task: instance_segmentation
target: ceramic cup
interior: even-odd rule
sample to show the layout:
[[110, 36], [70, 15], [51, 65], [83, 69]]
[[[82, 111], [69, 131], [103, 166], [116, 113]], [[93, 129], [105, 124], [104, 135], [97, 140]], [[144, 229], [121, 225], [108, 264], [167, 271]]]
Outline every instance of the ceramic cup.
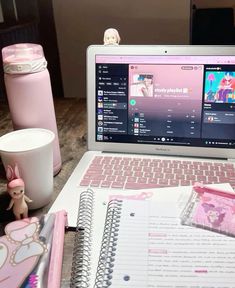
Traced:
[[20, 176], [23, 180], [25, 185], [25, 195], [29, 197], [33, 202], [28, 203], [29, 209], [35, 209], [43, 207], [50, 202], [53, 191], [53, 143], [55, 136], [53, 132], [46, 129], [34, 128], [16, 130], [0, 137], [0, 154], [6, 173], [8, 165], [14, 168], [17, 164]]

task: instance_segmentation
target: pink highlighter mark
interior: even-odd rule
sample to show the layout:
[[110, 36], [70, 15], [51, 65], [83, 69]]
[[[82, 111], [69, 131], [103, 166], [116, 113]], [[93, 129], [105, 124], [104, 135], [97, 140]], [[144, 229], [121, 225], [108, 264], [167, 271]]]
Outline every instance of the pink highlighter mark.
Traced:
[[198, 269], [193, 272], [197, 273], [208, 273], [208, 270], [206, 269]]
[[149, 250], [148, 248], [148, 253], [151, 254], [167, 254], [168, 253], [167, 250], [163, 249], [150, 248]]
[[150, 233], [152, 232], [150, 232], [148, 235], [150, 237], [165, 237], [168, 235], [166, 233], [162, 233], [158, 232], [159, 233], [155, 232]]
[[143, 192], [139, 194], [129, 195], [111, 195], [109, 196], [109, 200], [113, 200], [116, 199], [120, 200], [124, 199], [131, 200], [145, 200], [151, 198], [153, 196], [153, 192]]

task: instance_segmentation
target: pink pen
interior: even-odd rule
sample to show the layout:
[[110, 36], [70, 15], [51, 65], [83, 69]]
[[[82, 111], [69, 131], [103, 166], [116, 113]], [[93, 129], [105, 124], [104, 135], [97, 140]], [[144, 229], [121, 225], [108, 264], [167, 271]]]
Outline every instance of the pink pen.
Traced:
[[61, 276], [62, 264], [63, 254], [64, 240], [65, 228], [67, 224], [67, 214], [63, 209], [62, 211], [56, 212], [56, 217], [54, 227], [52, 246], [51, 257], [48, 276], [48, 283], [47, 287], [53, 288], [57, 288], [61, 287]]
[[202, 183], [196, 182], [193, 187], [194, 190], [198, 193], [205, 193], [203, 192], [211, 193], [213, 194], [222, 196], [230, 198], [235, 199], [235, 194], [230, 191], [226, 191], [224, 190], [212, 187], [203, 185]]

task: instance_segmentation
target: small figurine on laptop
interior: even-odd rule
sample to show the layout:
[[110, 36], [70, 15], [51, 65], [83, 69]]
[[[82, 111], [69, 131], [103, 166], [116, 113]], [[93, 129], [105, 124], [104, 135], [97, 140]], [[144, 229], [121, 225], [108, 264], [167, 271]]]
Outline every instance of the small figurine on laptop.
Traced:
[[28, 217], [28, 207], [26, 202], [32, 202], [32, 200], [30, 199], [24, 194], [25, 186], [23, 179], [20, 176], [19, 170], [17, 166], [16, 164], [14, 168], [14, 169], [9, 165], [8, 164], [6, 175], [8, 182], [7, 186], [7, 190], [10, 196], [11, 196], [11, 200], [7, 209], [8, 210], [10, 210], [13, 206], [13, 212], [17, 221], [21, 219], [21, 217], [26, 218]]
[[119, 34], [117, 30], [113, 28], [109, 28], [105, 30], [104, 35], [103, 42], [104, 40], [104, 45], [117, 45], [119, 44], [121, 39], [120, 38]]

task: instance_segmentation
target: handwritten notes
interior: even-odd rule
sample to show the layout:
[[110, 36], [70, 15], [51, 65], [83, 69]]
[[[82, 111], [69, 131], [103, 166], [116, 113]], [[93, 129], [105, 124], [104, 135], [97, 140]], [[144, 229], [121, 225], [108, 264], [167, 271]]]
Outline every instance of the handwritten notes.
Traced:
[[174, 203], [146, 201], [124, 200], [121, 214], [113, 272], [112, 271], [111, 287], [172, 288], [235, 288], [235, 238], [230, 237], [218, 234], [214, 232], [192, 227], [184, 226], [180, 224], [179, 211]]

